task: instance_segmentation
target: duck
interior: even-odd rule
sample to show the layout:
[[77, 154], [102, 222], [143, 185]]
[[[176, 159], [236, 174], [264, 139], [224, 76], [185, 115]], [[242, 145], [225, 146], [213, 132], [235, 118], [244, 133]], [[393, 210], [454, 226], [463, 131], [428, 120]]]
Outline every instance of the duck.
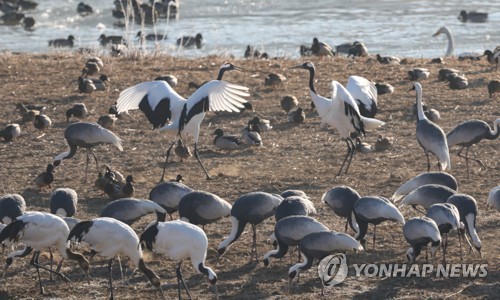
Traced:
[[449, 68], [440, 68], [438, 72], [438, 80], [441, 81], [447, 81], [449, 76], [452, 74], [454, 74], [458, 75], [460, 72], [460, 71], [455, 69]]
[[240, 136], [232, 135], [225, 135], [223, 130], [219, 128], [214, 131], [213, 135], [215, 135], [215, 137], [213, 141], [213, 144], [218, 148], [222, 150], [227, 150], [229, 154], [232, 150], [240, 150], [246, 148], [247, 148], [247, 144], [244, 142]]
[[269, 73], [265, 79], [264, 84], [267, 86], [276, 86], [283, 83], [286, 79], [286, 78], [284, 75], [276, 73]]
[[392, 148], [393, 147], [394, 139], [391, 137], [384, 137], [381, 135], [379, 135], [377, 140], [374, 145], [375, 151], [386, 151]]
[[81, 93], [89, 93], [89, 94], [93, 92], [97, 89], [96, 87], [91, 80], [87, 78], [83, 78], [81, 75], [77, 80], [78, 84], [78, 92]]
[[348, 57], [352, 56], [353, 58], [356, 57], [364, 57], [368, 56], [368, 50], [364, 43], [356, 41], [355, 41], [352, 46], [348, 51]]
[[362, 153], [369, 153], [374, 151], [374, 148], [369, 144], [365, 142], [362, 142], [360, 138], [358, 138], [360, 137], [356, 138], [356, 150]]
[[2, 137], [3, 138], [5, 142], [10, 142], [16, 139], [21, 133], [20, 125], [15, 123], [11, 124], [8, 124], [4, 129], [0, 130], [0, 137]]
[[311, 50], [312, 54], [318, 56], [334, 56], [335, 54], [331, 46], [323, 42], [319, 42], [318, 38], [314, 36], [311, 48]]
[[198, 49], [202, 48], [202, 43], [203, 37], [201, 33], [199, 33], [195, 35], [197, 36], [184, 36], [177, 39], [176, 42], [177, 46], [181, 46], [187, 48], [191, 48], [195, 46]]
[[105, 83], [106, 82], [110, 82], [110, 81], [107, 75], [103, 74], [102, 74], [98, 77], [100, 78], [89, 78], [93, 84], [96, 88], [96, 91], [105, 91], [106, 86]]
[[115, 124], [118, 118], [115, 115], [111, 114], [108, 114], [100, 116], [97, 122], [100, 125], [105, 128], [109, 130], [111, 130], [114, 128], [114, 124]]
[[122, 36], [106, 36], [105, 34], [101, 34], [98, 39], [99, 43], [100, 41], [101, 46], [105, 47], [109, 44], [113, 44], [117, 45], [122, 44], [126, 44]]
[[247, 45], [246, 49], [244, 53], [244, 58], [259, 58], [261, 55], [260, 51], [257, 49], [256, 49], [250, 45]]
[[298, 109], [289, 112], [287, 116], [288, 122], [291, 123], [295, 123], [297, 124], [304, 123], [306, 118], [305, 113], [301, 107], [296, 108]]
[[124, 197], [122, 198], [129, 198], [133, 196], [135, 191], [135, 189], [132, 183], [135, 183], [132, 175], [128, 175], [126, 178], [125, 185], [122, 186], [121, 191]]
[[487, 87], [490, 99], [494, 97], [493, 96], [497, 93], [500, 93], [500, 81], [496, 80], [492, 80], [488, 83]]
[[50, 184], [53, 182], [54, 178], [53, 174], [54, 168], [53, 164], [48, 164], [45, 172], [42, 173], [36, 177], [34, 181], [37, 186], [38, 186], [41, 192], [42, 188], [48, 186], [50, 189]]
[[3, 25], [18, 25], [21, 23], [25, 16], [24, 14], [16, 11], [9, 11], [0, 17], [0, 21], [1, 19], [3, 23]]
[[468, 12], [464, 10], [462, 10], [459, 15], [458, 18], [461, 22], [467, 22], [482, 23], [487, 22], [488, 18], [488, 13], [474, 11], [470, 11]]
[[285, 95], [280, 101], [280, 105], [283, 110], [288, 114], [291, 110], [298, 106], [299, 103], [297, 98], [295, 96], [291, 95]]
[[257, 116], [247, 122], [249, 126], [254, 126], [258, 127], [260, 133], [261, 132], [266, 132], [271, 130], [272, 128], [270, 121], [271, 120], [265, 119], [263, 119]]
[[[21, 103], [18, 103], [14, 111], [19, 110], [21, 117], [23, 122], [32, 122], [35, 120], [35, 116], [40, 114], [41, 111], [37, 109], [33, 109]], [[45, 108], [46, 107], [43, 107], [43, 111]]]
[[87, 16], [93, 13], [93, 8], [89, 5], [82, 2], [80, 2], [77, 6], [77, 13], [81, 16]]
[[82, 70], [82, 76], [86, 77], [88, 76], [92, 76], [100, 72], [100, 67], [97, 62], [91, 61], [87, 61], [83, 69]]
[[241, 138], [244, 143], [248, 146], [252, 146], [257, 147], [263, 146], [262, 139], [259, 133], [259, 131], [258, 127], [251, 125], [246, 127], [242, 130], [241, 134]]
[[111, 48], [110, 49], [110, 55], [114, 57], [118, 57], [126, 54], [128, 50], [127, 46], [124, 44], [112, 44]]
[[46, 115], [44, 114], [40, 114], [35, 116], [34, 125], [35, 128], [39, 130], [44, 131], [48, 129], [52, 124], [52, 122], [50, 118]]
[[457, 90], [467, 89], [468, 87], [468, 81], [466, 77], [464, 76], [458, 75], [454, 73], [448, 76], [449, 86], [450, 89]]
[[394, 88], [391, 84], [383, 82], [381, 83], [375, 83], [375, 86], [377, 90], [377, 95], [391, 94], [394, 93]]
[[301, 45], [299, 48], [299, 50], [300, 56], [304, 57], [305, 56], [310, 56], [312, 55], [312, 51], [311, 48], [304, 45]]
[[74, 42], [75, 38], [73, 35], [70, 35], [66, 38], [68, 39], [59, 39], [49, 40], [48, 45], [53, 47], [58, 48], [66, 47], [71, 48], [74, 46]]
[[67, 122], [69, 122], [71, 117], [73, 116], [76, 118], [81, 119], [85, 119], [87, 115], [88, 111], [85, 104], [83, 103], [75, 103], [72, 108], [68, 109], [66, 112]]
[[29, 31], [33, 31], [34, 29], [35, 23], [35, 19], [32, 17], [25, 17], [23, 20], [23, 26], [24, 30]]
[[146, 34], [139, 30], [136, 36], [136, 37], [142, 40], [149, 41], [160, 41], [168, 38], [166, 34], [162, 34], [152, 33]]
[[184, 144], [182, 140], [183, 139], [179, 139], [177, 144], [175, 148], [174, 149], [175, 154], [180, 157], [181, 162], [184, 160], [182, 159], [186, 159], [192, 156], [192, 154], [189, 147]]
[[171, 87], [176, 87], [178, 83], [178, 79], [175, 75], [169, 74], [170, 75], [165, 75], [159, 76], [154, 79], [156, 81], [164, 81], [168, 83]]
[[382, 64], [400, 64], [400, 60], [398, 57], [392, 56], [382, 56], [379, 54], [377, 54], [376, 57], [378, 62]]
[[415, 68], [408, 71], [409, 79], [409, 80], [414, 81], [422, 80], [427, 79], [429, 78], [430, 72], [425, 68]]

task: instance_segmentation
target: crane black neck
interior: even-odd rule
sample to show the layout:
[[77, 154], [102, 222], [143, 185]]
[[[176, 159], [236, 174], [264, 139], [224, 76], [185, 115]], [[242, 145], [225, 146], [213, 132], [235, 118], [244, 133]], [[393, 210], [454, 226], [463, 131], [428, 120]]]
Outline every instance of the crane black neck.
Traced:
[[310, 74], [309, 83], [310, 90], [316, 94], [316, 92], [314, 86], [314, 81], [315, 69], [313, 68], [308, 68]]

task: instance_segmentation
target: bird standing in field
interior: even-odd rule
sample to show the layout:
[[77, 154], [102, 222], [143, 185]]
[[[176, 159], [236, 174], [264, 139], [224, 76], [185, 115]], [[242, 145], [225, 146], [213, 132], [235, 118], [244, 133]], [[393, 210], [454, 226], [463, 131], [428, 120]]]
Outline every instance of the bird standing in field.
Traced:
[[304, 123], [306, 118], [305, 113], [301, 107], [299, 107], [295, 110], [293, 110], [289, 112], [287, 116], [288, 120], [289, 123], [300, 124], [300, 123]]
[[50, 189], [50, 184], [53, 182], [54, 178], [53, 174], [54, 168], [53, 164], [48, 164], [45, 172], [42, 173], [35, 178], [35, 184], [39, 187], [40, 191], [45, 187], [48, 186]]
[[142, 249], [137, 235], [131, 227], [122, 222], [115, 219], [104, 217], [78, 223], [66, 236], [68, 241], [74, 239], [79, 242], [83, 241], [89, 244], [94, 253], [109, 259], [108, 268], [109, 279], [110, 299], [113, 299], [113, 294], [112, 263], [115, 257], [122, 254], [128, 257], [136, 267], [142, 271], [148, 278], [152, 285], [158, 288], [164, 298], [163, 292], [161, 286], [160, 278], [150, 269], [146, 266], [144, 262]]
[[197, 225], [202, 225], [203, 228], [207, 224], [215, 222], [224, 217], [228, 217], [230, 214], [232, 206], [227, 201], [216, 195], [205, 191], [195, 191], [188, 193], [181, 198], [178, 206], [179, 216], [181, 220]]
[[[459, 235], [464, 229], [464, 225], [460, 221], [460, 216], [457, 207], [451, 204], [447, 203], [438, 203], [440, 204], [435, 204], [430, 207], [429, 208], [425, 216], [435, 221], [436, 224], [443, 239], [444, 234], [444, 238], [441, 244], [443, 252], [443, 265], [446, 261], [446, 255], [448, 243], [448, 234], [452, 229], [457, 230]], [[459, 237], [459, 243], [461, 240]]]
[[190, 192], [194, 191], [184, 184], [177, 181], [171, 182], [164, 182], [157, 185], [150, 191], [149, 195], [149, 199], [157, 203], [166, 210], [170, 217], [170, 220], [172, 220], [172, 214], [178, 210], [179, 203], [183, 196]]
[[346, 218], [345, 231], [347, 231], [348, 225], [356, 232], [358, 232], [360, 228], [355, 228], [352, 219], [352, 212], [355, 202], [361, 197], [359, 193], [351, 187], [345, 186], [337, 186], [324, 193], [321, 200], [329, 206], [333, 211], [336, 215], [341, 217]]
[[415, 263], [415, 259], [420, 253], [422, 247], [426, 247], [430, 242], [431, 246], [431, 256], [432, 260], [434, 260], [436, 252], [438, 249], [442, 239], [437, 225], [432, 218], [424, 217], [416, 217], [410, 219], [404, 224], [403, 228], [403, 232], [406, 240], [411, 246], [411, 248], [407, 250], [406, 255], [407, 258], [410, 263]]
[[128, 225], [131, 225], [138, 220], [144, 216], [149, 214], [156, 213], [158, 221], [165, 221], [166, 215], [166, 210], [158, 204], [150, 200], [137, 199], [129, 198], [122, 198], [109, 203], [103, 208], [101, 212], [100, 217], [107, 217], [116, 219]]
[[30, 265], [34, 266], [37, 270], [39, 285], [41, 294], [45, 293], [42, 283], [39, 269], [41, 268], [57, 275], [66, 282], [70, 281], [66, 276], [59, 272], [60, 266], [55, 271], [39, 264], [38, 258], [42, 249], [54, 246], [57, 250], [63, 259], [68, 259], [77, 260], [80, 265], [88, 277], [89, 264], [82, 254], [72, 252], [66, 239], [70, 231], [63, 219], [58, 216], [47, 213], [37, 212], [31, 212], [20, 216], [6, 227], [0, 232], [0, 243], [6, 240], [15, 241], [25, 245], [24, 249], [10, 253], [7, 257], [4, 272], [4, 276], [6, 270], [13, 262], [16, 257], [22, 257], [26, 256], [35, 250], [33, 257], [30, 262]]
[[66, 114], [67, 122], [69, 122], [71, 117], [74, 116], [75, 118], [82, 119], [86, 118], [88, 111], [85, 104], [83, 103], [75, 103], [71, 108], [66, 111]]
[[21, 134], [21, 130], [19, 124], [8, 124], [5, 128], [5, 129], [0, 130], [0, 137], [1, 137], [7, 142], [13, 141], [14, 140]]
[[36, 138], [40, 138], [44, 136], [45, 135], [45, 131], [52, 125], [52, 121], [51, 120], [47, 115], [43, 114], [40, 114], [35, 116], [34, 125], [35, 128], [43, 132], [42, 135], [41, 135]]
[[425, 152], [427, 159], [427, 171], [429, 172], [431, 167], [429, 157], [429, 152], [433, 153], [438, 159], [439, 170], [443, 172], [447, 168], [451, 169], [451, 164], [448, 145], [445, 133], [438, 125], [427, 119], [424, 113], [422, 105], [422, 88], [419, 83], [415, 82], [412, 89], [416, 91], [417, 114], [416, 134], [417, 140], [419, 144]]
[[174, 147], [174, 152], [177, 156], [181, 157], [180, 158], [181, 163], [183, 160], [188, 158], [192, 156], [192, 154], [188, 146], [184, 145], [182, 139], [179, 139], [175, 148]]
[[348, 91], [337, 81], [332, 81], [332, 98], [328, 99], [317, 94], [314, 87], [314, 80], [315, 68], [312, 62], [307, 62], [292, 68], [300, 68], [310, 71], [309, 83], [310, 93], [317, 111], [323, 123], [329, 124], [337, 129], [342, 139], [346, 142], [348, 150], [337, 176], [341, 174], [345, 164], [349, 160], [345, 169], [345, 173], [347, 174], [349, 167], [356, 150], [356, 146], [349, 135], [354, 132], [358, 134], [365, 134], [365, 129], [374, 129], [381, 126], [385, 123], [376, 119], [362, 117], [357, 104]]
[[377, 104], [377, 99], [378, 95], [376, 85], [372, 82], [362, 77], [358, 76], [350, 76], [347, 83], [346, 88], [356, 102], [358, 106], [361, 116], [369, 118], [372, 118], [376, 115], [378, 107]]
[[453, 190], [458, 191], [458, 184], [456, 179], [451, 175], [445, 172], [429, 172], [425, 173], [422, 173], [413, 178], [409, 180], [398, 188], [390, 199], [394, 202], [397, 202], [402, 199], [406, 195], [410, 193], [414, 190], [423, 185], [431, 184], [435, 184], [442, 185], [448, 187]]
[[331, 46], [323, 42], [319, 42], [318, 38], [314, 37], [313, 42], [311, 46], [311, 51], [313, 55], [320, 56], [335, 56], [335, 53]]
[[89, 152], [93, 155], [98, 169], [99, 169], [98, 160], [93, 150], [94, 147], [100, 144], [111, 144], [117, 147], [121, 151], [123, 151], [122, 140], [112, 132], [95, 123], [80, 122], [69, 125], [66, 129], [64, 135], [70, 149], [69, 150], [58, 155], [54, 158], [53, 162], [54, 168], [60, 165], [62, 160], [71, 158], [75, 155], [78, 148], [79, 147], [85, 148], [87, 151], [85, 173], [85, 181], [86, 183], [89, 158]]
[[197, 226], [180, 220], [166, 222], [157, 222], [151, 223], [145, 231], [140, 235], [140, 243], [144, 245], [147, 249], [156, 253], [165, 254], [170, 258], [178, 262], [176, 266], [176, 273], [178, 284], [178, 291], [179, 299], [181, 299], [181, 282], [188, 295], [189, 299], [192, 299], [186, 284], [185, 284], [181, 270], [181, 265], [183, 260], [189, 258], [193, 267], [198, 273], [202, 273], [206, 275], [211, 284], [215, 285], [215, 294], [218, 299], [217, 287], [216, 284], [217, 280], [217, 276], [213, 270], [205, 265], [205, 261], [208, 247], [208, 240], [204, 231]]
[[409, 193], [402, 201], [400, 205], [410, 205], [416, 210], [420, 212], [425, 213], [425, 211], [417, 210], [417, 205], [422, 206], [426, 211], [430, 207], [435, 204], [441, 203], [445, 203], [448, 198], [456, 193], [456, 191], [446, 186], [438, 184], [426, 184], [420, 186]]
[[[187, 99], [180, 96], [164, 81], [143, 82], [124, 90], [117, 101], [118, 113], [134, 109], [140, 109], [146, 116], [149, 122], [153, 125], [153, 129], [165, 130], [170, 135], [174, 135], [180, 138], [187, 134], [194, 137], [194, 155], [208, 179], [212, 179], [199, 159], [197, 147], [201, 122], [208, 111], [218, 111], [239, 112], [247, 101], [241, 97], [248, 97], [248, 88], [223, 81], [222, 78], [225, 72], [239, 68], [230, 63], [225, 63], [220, 67], [217, 79], [208, 82], [199, 88]], [[160, 182], [164, 180], [165, 170], [171, 150], [175, 142], [168, 148]]]
[[[462, 146], [461, 147], [457, 155], [460, 157], [465, 158], [468, 178], [469, 178], [469, 160], [474, 160], [482, 166], [485, 167], [481, 160], [470, 157], [468, 154], [469, 149], [472, 145], [477, 144], [484, 139], [493, 140], [498, 138], [500, 134], [499, 126], [500, 122], [500, 118], [495, 120], [493, 127], [493, 131], [486, 122], [479, 120], [469, 120], [461, 123], [448, 132], [446, 136], [448, 145], [450, 148], [456, 145]], [[466, 151], [465, 155], [461, 155], [465, 147]]]

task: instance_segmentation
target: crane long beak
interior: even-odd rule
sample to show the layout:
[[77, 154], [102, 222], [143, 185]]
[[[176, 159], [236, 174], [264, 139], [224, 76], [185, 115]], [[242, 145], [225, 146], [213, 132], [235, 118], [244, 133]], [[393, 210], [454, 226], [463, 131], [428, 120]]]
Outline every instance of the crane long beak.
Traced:
[[441, 33], [437, 32], [433, 34], [432, 37], [435, 37]]
[[294, 69], [303, 68], [303, 65], [301, 64], [288, 68], [290, 69]]
[[247, 70], [243, 68], [236, 66], [233, 65], [234, 69], [242, 72], [246, 72]]

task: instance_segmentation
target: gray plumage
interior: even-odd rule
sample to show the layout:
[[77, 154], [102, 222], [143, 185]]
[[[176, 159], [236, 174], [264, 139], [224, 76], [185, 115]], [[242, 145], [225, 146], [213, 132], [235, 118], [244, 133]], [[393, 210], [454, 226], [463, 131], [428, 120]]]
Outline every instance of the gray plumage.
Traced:
[[415, 90], [417, 95], [416, 99], [418, 114], [416, 129], [416, 135], [418, 142], [425, 152], [427, 159], [427, 171], [430, 171], [429, 152], [433, 153], [438, 159], [439, 167], [440, 171], [446, 170], [446, 168], [451, 168], [451, 164], [446, 136], [441, 128], [430, 120], [428, 120], [423, 111], [422, 104], [422, 86], [418, 83], [414, 83], [413, 87]]
[[477, 204], [476, 200], [472, 196], [464, 194], [456, 194], [451, 196], [447, 200], [447, 202], [456, 206], [459, 212], [460, 216], [460, 221], [464, 224], [466, 233], [471, 237], [473, 245], [482, 257], [481, 250], [481, 241], [476, 231], [476, 220], [478, 211]]
[[252, 224], [253, 236], [252, 252], [257, 256], [256, 241], [256, 226], [268, 218], [274, 215], [276, 209], [283, 199], [279, 196], [263, 192], [252, 192], [240, 196], [233, 204], [230, 217], [232, 226], [231, 232], [227, 238], [218, 245], [218, 254], [221, 255], [225, 253], [230, 245], [236, 241], [241, 235], [247, 223]]
[[[456, 145], [461, 146], [460, 150], [457, 155], [466, 159], [467, 173], [469, 178], [469, 170], [468, 161], [471, 159], [483, 165], [483, 163], [479, 159], [469, 158], [468, 153], [469, 149], [472, 145], [477, 144], [484, 139], [492, 140], [497, 139], [500, 134], [499, 126], [500, 122], [500, 118], [495, 120], [493, 127], [493, 131], [486, 122], [479, 120], [469, 120], [461, 123], [448, 132], [446, 136], [448, 145], [450, 148]], [[461, 154], [465, 147], [466, 151], [465, 156]]]
[[240, 136], [232, 135], [225, 135], [222, 129], [216, 129], [214, 133], [215, 137], [213, 141], [213, 143], [216, 147], [220, 149], [229, 151], [238, 150], [242, 149], [247, 148], [248, 145], [246, 144]]
[[431, 242], [431, 256], [433, 260], [437, 250], [441, 242], [441, 236], [438, 227], [435, 222], [431, 219], [427, 217], [416, 217], [410, 219], [404, 224], [403, 229], [403, 233], [407, 241], [411, 246], [411, 248], [407, 250], [406, 255], [407, 258], [410, 263], [414, 263], [416, 258], [421, 253], [421, 248], [426, 246]]
[[25, 213], [26, 208], [26, 204], [24, 199], [21, 195], [17, 194], [8, 194], [0, 197], [0, 222], [5, 224], [9, 224], [17, 217]]
[[304, 236], [313, 232], [328, 231], [328, 227], [311, 217], [305, 216], [289, 216], [276, 223], [274, 232], [278, 243], [277, 249], [270, 251], [266, 253], [263, 260], [266, 267], [269, 265], [271, 257], [276, 258], [282, 258], [288, 251], [289, 246], [297, 246]]
[[355, 228], [352, 221], [352, 212], [355, 202], [361, 197], [359, 193], [355, 190], [350, 187], [346, 186], [337, 186], [324, 193], [321, 200], [329, 206], [337, 216], [347, 219], [345, 227], [345, 231], [347, 231], [348, 223], [356, 233], [360, 228]]
[[488, 206], [491, 206], [495, 209], [500, 212], [500, 186], [498, 186], [491, 189], [488, 196], [487, 203]]
[[0, 137], [1, 137], [7, 142], [13, 141], [14, 140], [19, 136], [21, 132], [20, 127], [18, 124], [8, 124], [5, 128], [5, 129], [0, 130]]
[[458, 230], [460, 235], [459, 229], [463, 229], [463, 225], [460, 221], [460, 215], [457, 207], [451, 204], [447, 203], [438, 203], [440, 204], [435, 204], [430, 207], [429, 208], [425, 216], [434, 220], [439, 229], [441, 235], [443, 240], [442, 242], [443, 254], [443, 264], [446, 260], [446, 255], [448, 243], [448, 233], [452, 230]]
[[359, 227], [359, 230], [355, 237], [364, 247], [365, 241], [364, 236], [367, 234], [368, 224], [374, 224], [373, 243], [372, 249], [375, 249], [376, 231], [376, 226], [385, 221], [397, 221], [404, 225], [405, 219], [399, 211], [388, 199], [378, 196], [365, 196], [358, 199], [355, 203], [353, 209], [353, 221], [357, 223]]
[[156, 203], [152, 201], [143, 199], [124, 198], [113, 201], [109, 203], [103, 208], [101, 212], [100, 217], [107, 217], [116, 219], [128, 225], [130, 225], [144, 216], [150, 214], [155, 213], [157, 216], [157, 220], [162, 222], [165, 221], [166, 214], [166, 210]]
[[65, 217], [71, 217], [75, 214], [77, 209], [78, 199], [77, 192], [70, 188], [61, 188], [54, 190], [49, 201], [50, 203], [50, 210], [52, 214], [56, 214]]
[[458, 184], [456, 179], [452, 175], [445, 172], [429, 172], [427, 173], [422, 173], [413, 178], [409, 180], [398, 188], [395, 192], [391, 198], [392, 201], [397, 202], [403, 198], [408, 194], [417, 188], [423, 185], [428, 184], [437, 184], [441, 185], [446, 186], [458, 192]]
[[401, 205], [410, 205], [414, 208], [419, 205], [427, 210], [431, 206], [438, 203], [446, 203], [446, 200], [452, 195], [456, 194], [456, 191], [448, 187], [437, 184], [428, 184], [420, 186], [411, 192], [402, 200]]
[[165, 209], [170, 216], [171, 221], [172, 219], [172, 214], [178, 210], [178, 206], [180, 201], [182, 197], [188, 193], [194, 191], [192, 189], [182, 183], [178, 182], [164, 182], [157, 185], [150, 191], [149, 195], [149, 199], [157, 203]]
[[253, 146], [258, 147], [263, 146], [262, 139], [260, 135], [257, 131], [259, 129], [253, 126], [247, 126], [242, 130], [241, 134], [241, 138], [244, 143], [249, 147]]
[[178, 207], [179, 215], [181, 220], [197, 225], [204, 225], [215, 222], [221, 218], [229, 216], [232, 206], [228, 202], [216, 195], [205, 191], [193, 191], [183, 196], [180, 201]]
[[276, 223], [277, 222], [286, 217], [293, 215], [298, 215], [307, 216], [311, 214], [316, 214], [316, 210], [314, 206], [310, 200], [301, 196], [288, 196], [276, 207], [275, 216]]
[[69, 122], [70, 119], [73, 115], [75, 118], [82, 119], [86, 118], [88, 111], [85, 104], [83, 103], [75, 103], [71, 108], [66, 111], [67, 122]]

